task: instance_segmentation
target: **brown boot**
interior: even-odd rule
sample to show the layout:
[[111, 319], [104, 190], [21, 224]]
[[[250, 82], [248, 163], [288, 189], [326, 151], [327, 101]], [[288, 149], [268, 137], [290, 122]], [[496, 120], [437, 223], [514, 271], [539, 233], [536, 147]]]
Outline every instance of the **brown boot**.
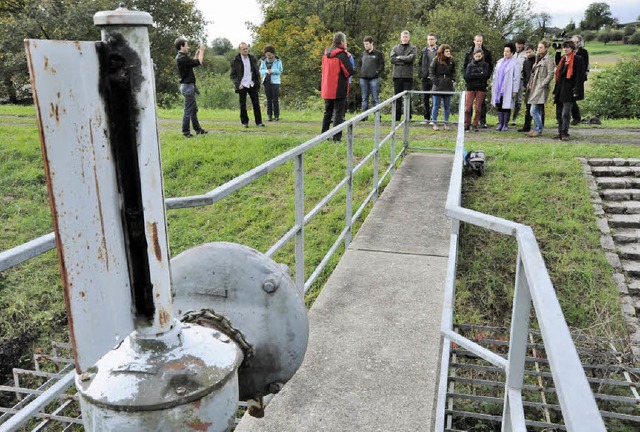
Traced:
[[530, 137], [537, 137], [541, 136], [541, 133], [536, 131], [531, 131], [526, 134], [526, 135]]

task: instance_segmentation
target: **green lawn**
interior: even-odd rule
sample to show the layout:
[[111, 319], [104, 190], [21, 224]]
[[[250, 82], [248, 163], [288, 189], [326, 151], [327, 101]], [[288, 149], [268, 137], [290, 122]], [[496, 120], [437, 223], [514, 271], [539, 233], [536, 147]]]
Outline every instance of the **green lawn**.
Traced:
[[[551, 140], [525, 141], [516, 132], [498, 133], [490, 130], [473, 137], [466, 148], [482, 149], [489, 155], [486, 176], [464, 178], [464, 204], [471, 208], [532, 226], [570, 326], [601, 335], [621, 336], [623, 332], [619, 301], [608, 264], [599, 245], [599, 237], [585, 181], [577, 157], [637, 157], [638, 147], [619, 144], [604, 144], [598, 139], [560, 143]], [[267, 129], [242, 129], [236, 111], [201, 110], [199, 115], [210, 134], [186, 141], [179, 132], [180, 109], [159, 111], [163, 169], [167, 197], [204, 193], [318, 134], [320, 126], [321, 112], [282, 112], [282, 122], [268, 124]], [[200, 243], [221, 240], [242, 243], [264, 252], [293, 224], [292, 167], [289, 163], [213, 206], [168, 211], [169, 244], [173, 255]], [[52, 231], [39, 141], [33, 107], [0, 106], [0, 220], [3, 228], [0, 250], [4, 250]], [[46, 343], [47, 338], [60, 338], [65, 329], [65, 314], [56, 256], [53, 251], [0, 275], [0, 349], [10, 345], [28, 361], [35, 345]], [[516, 252], [514, 240], [471, 227], [463, 227], [455, 318], [460, 322], [508, 325]], [[325, 142], [305, 157], [306, 212], [339, 181], [345, 170], [344, 147]], [[344, 195], [336, 199], [309, 225], [305, 235], [307, 276], [332, 244], [344, 223]], [[415, 127], [411, 134], [411, 145], [454, 149], [454, 133], [436, 133], [428, 127]], [[371, 149], [372, 122], [358, 124], [355, 146], [356, 160], [361, 158]], [[371, 165], [354, 179], [357, 208], [371, 185]], [[337, 261], [334, 257], [307, 298], [310, 305]], [[292, 244], [274, 258], [292, 267]], [[607, 120], [601, 128], [618, 128], [638, 123]], [[389, 159], [386, 149], [381, 159]]]
[[599, 69], [612, 66], [623, 56], [628, 56], [640, 53], [640, 45], [633, 45], [617, 43], [609, 43], [605, 44], [597, 41], [593, 41], [585, 43], [585, 48], [589, 51], [590, 65], [590, 69]]

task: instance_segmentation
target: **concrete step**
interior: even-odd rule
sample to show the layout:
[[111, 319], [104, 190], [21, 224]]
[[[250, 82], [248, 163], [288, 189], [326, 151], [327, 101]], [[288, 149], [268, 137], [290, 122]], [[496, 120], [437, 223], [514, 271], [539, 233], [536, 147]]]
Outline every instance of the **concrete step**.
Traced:
[[632, 188], [640, 189], [640, 178], [634, 177], [594, 177], [597, 184], [600, 189], [634, 189]]
[[618, 248], [618, 254], [621, 259], [640, 261], [640, 244], [628, 244], [630, 245], [625, 245]]
[[592, 167], [591, 169], [593, 177], [623, 177], [627, 176], [634, 177], [640, 177], [640, 166], [603, 166], [601, 167]]
[[610, 166], [640, 166], [640, 158], [630, 158], [626, 159], [620, 158], [593, 158], [588, 160], [589, 165], [593, 167]]
[[612, 214], [640, 214], [640, 201], [615, 201], [613, 202], [603, 202], [603, 207], [606, 212]]
[[640, 228], [640, 215], [621, 215], [616, 214], [608, 216], [608, 223], [611, 228]]
[[640, 189], [608, 189], [600, 191], [600, 195], [604, 200], [611, 201], [636, 200], [640, 200]]
[[640, 279], [631, 277], [630, 276], [628, 286], [628, 290], [631, 295], [640, 296]]
[[613, 230], [612, 236], [614, 241], [619, 244], [622, 244], [638, 242], [640, 243], [640, 229], [628, 229], [622, 228]]
[[640, 262], [636, 261], [626, 260], [621, 260], [621, 262], [623, 269], [626, 273], [629, 278], [639, 278], [640, 276]]

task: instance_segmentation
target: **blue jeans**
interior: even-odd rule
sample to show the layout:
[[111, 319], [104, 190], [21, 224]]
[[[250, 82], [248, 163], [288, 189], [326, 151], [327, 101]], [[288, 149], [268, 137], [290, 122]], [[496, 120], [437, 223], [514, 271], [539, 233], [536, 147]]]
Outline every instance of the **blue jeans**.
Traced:
[[265, 93], [267, 101], [267, 114], [270, 121], [273, 118], [279, 119], [280, 115], [279, 100], [280, 84], [265, 83], [264, 85]]
[[534, 125], [533, 130], [540, 133], [543, 131], [543, 126], [542, 113], [544, 109], [544, 104], [532, 104], [531, 107], [530, 113], [533, 119]]
[[443, 101], [444, 113], [444, 124], [448, 123], [450, 111], [450, 107], [451, 95], [433, 95], [433, 104], [431, 120], [435, 123], [437, 121], [438, 113], [440, 107], [441, 101]]
[[201, 128], [197, 116], [198, 109], [196, 99], [197, 90], [195, 84], [191, 83], [187, 84], [184, 83], [180, 85], [180, 90], [184, 98], [184, 109], [182, 123], [182, 133], [186, 135], [190, 133], [190, 122], [193, 126], [193, 128], [196, 132], [202, 129]]
[[362, 95], [362, 111], [365, 111], [369, 109], [369, 102], [368, 104], [369, 95], [371, 95], [373, 106], [377, 106], [379, 103], [379, 93], [380, 85], [379, 78], [373, 78], [369, 79], [365, 78], [361, 78], [360, 83]]

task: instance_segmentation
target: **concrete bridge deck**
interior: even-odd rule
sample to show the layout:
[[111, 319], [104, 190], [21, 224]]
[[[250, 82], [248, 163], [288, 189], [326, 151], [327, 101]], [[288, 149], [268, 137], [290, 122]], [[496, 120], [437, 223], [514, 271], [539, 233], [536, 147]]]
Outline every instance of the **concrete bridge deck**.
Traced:
[[328, 281], [309, 313], [310, 333], [309, 345], [303, 365], [296, 375], [268, 405], [263, 420], [245, 416], [237, 428], [236, 432], [329, 431], [433, 431], [435, 404], [441, 347], [440, 322], [449, 246], [450, 223], [444, 214], [444, 210], [453, 156], [411, 153], [407, 155], [398, 171], [379, 199]]

